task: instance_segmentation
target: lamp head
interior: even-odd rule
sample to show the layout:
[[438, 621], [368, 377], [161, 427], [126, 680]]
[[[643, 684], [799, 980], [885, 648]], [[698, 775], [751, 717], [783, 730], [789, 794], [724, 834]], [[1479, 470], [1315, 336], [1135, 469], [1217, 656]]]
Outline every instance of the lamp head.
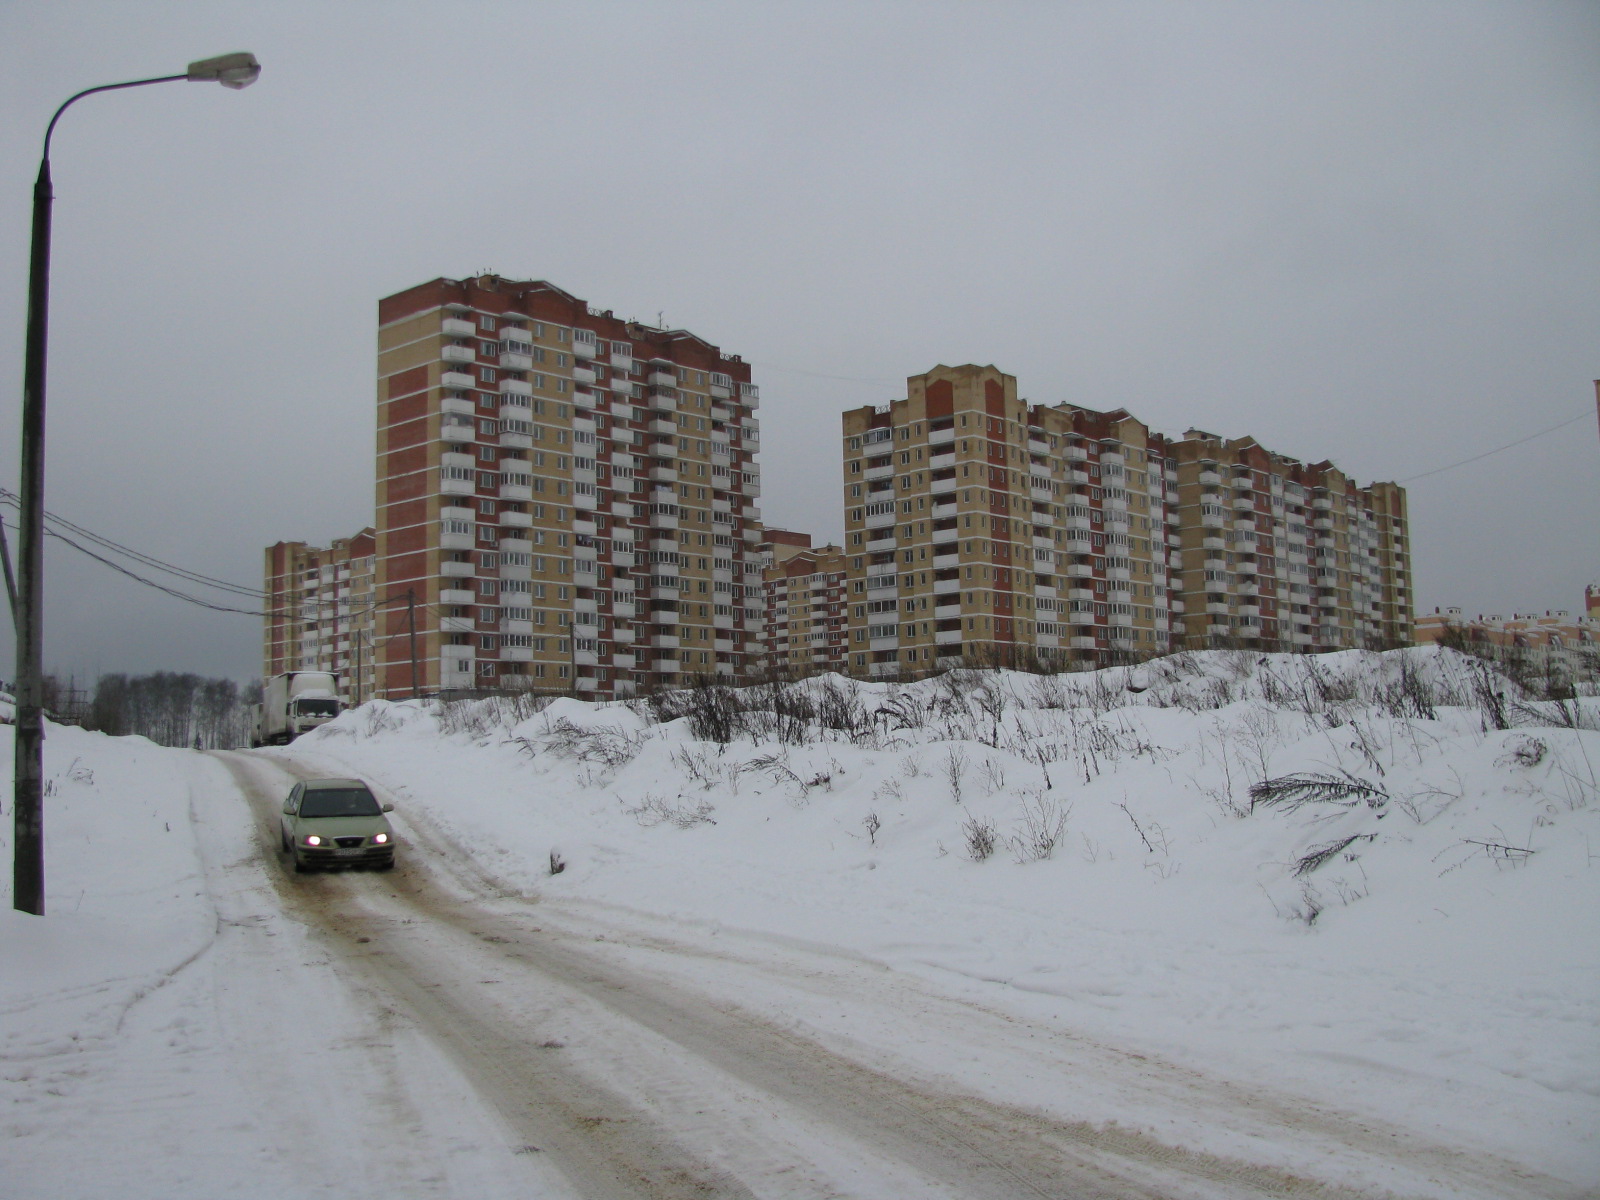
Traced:
[[231, 89], [242, 89], [255, 81], [260, 73], [260, 64], [252, 53], [237, 52], [191, 63], [187, 70], [187, 80], [217, 82]]

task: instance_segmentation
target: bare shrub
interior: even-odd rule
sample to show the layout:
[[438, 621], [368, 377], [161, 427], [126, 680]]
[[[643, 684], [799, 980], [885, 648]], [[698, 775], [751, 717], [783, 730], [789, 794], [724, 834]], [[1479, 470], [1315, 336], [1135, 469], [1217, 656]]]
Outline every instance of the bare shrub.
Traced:
[[862, 819], [862, 824], [869, 837], [869, 842], [875, 846], [876, 833], [881, 829], [881, 821], [876, 812], [869, 812], [866, 817]]
[[513, 739], [520, 748], [532, 758], [542, 751], [571, 761], [597, 764], [611, 768], [619, 767], [631, 761], [640, 752], [648, 736], [642, 732], [631, 733], [612, 727], [583, 728], [563, 716], [557, 720], [544, 735], [534, 738], [525, 737]]
[[870, 740], [876, 731], [874, 714], [868, 712], [853, 681], [845, 681], [836, 676], [828, 676], [817, 686], [815, 705], [817, 723], [823, 728], [845, 734], [853, 743], [862, 744]]
[[1017, 831], [1008, 841], [1017, 863], [1022, 864], [1049, 859], [1066, 831], [1071, 805], [1063, 806], [1041, 790], [1025, 797]]
[[964, 749], [958, 745], [948, 748], [943, 764], [942, 769], [954, 800], [958, 804], [962, 803], [964, 773], [967, 765], [967, 757]]
[[670, 824], [679, 829], [688, 829], [700, 824], [716, 824], [712, 816], [715, 810], [709, 801], [699, 800], [691, 806], [680, 799], [675, 801], [653, 793], [646, 793], [635, 806], [623, 808], [625, 812], [636, 819], [641, 826], [648, 828], [665, 823]]
[[1352, 808], [1361, 801], [1374, 810], [1382, 809], [1389, 799], [1388, 793], [1376, 785], [1345, 772], [1330, 774], [1308, 772], [1259, 781], [1249, 788], [1252, 810], [1258, 805], [1278, 807], [1287, 812], [1293, 812], [1308, 804], [1328, 804]]
[[1544, 761], [1549, 748], [1545, 740], [1529, 735], [1521, 735], [1508, 742], [1505, 753], [1495, 759], [1495, 765], [1501, 767], [1533, 768]]
[[1459, 771], [1452, 766], [1450, 773], [1453, 779], [1453, 786], [1441, 784], [1426, 785], [1403, 797], [1397, 797], [1395, 801], [1402, 811], [1420, 825], [1431, 821], [1465, 794], [1465, 787]]
[[1376, 835], [1371, 833], [1354, 835], [1333, 841], [1310, 849], [1296, 861], [1293, 871], [1293, 876], [1300, 877], [1306, 875], [1316, 870], [1358, 841], [1372, 841]]
[[969, 857], [976, 862], [982, 862], [993, 855], [996, 844], [996, 831], [992, 821], [986, 818], [973, 817], [964, 822], [962, 828]]

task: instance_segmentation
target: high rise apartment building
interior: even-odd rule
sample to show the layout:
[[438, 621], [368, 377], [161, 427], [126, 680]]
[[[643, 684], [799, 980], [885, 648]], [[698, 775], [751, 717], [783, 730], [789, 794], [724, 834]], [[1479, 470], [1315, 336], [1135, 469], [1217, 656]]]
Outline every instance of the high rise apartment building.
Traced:
[[463, 280], [437, 279], [383, 299], [379, 311], [376, 567], [380, 697], [411, 694], [407, 611], [416, 619], [421, 691], [523, 687], [617, 697], [706, 674], [738, 680], [763, 666], [757, 393], [747, 363], [686, 331], [652, 328], [602, 312], [549, 283], [485, 275]]
[[781, 676], [803, 676], [820, 672], [847, 672], [846, 567], [843, 548], [833, 545], [813, 547], [808, 534], [769, 528], [766, 532], [765, 604], [767, 616], [766, 643], [769, 670]]
[[1405, 491], [1393, 483], [1375, 483], [1363, 489], [1329, 462], [1309, 464], [1266, 450], [1250, 438], [1228, 440], [1192, 429], [1170, 447], [1177, 470], [1182, 557], [1182, 594], [1186, 607], [1184, 647], [1196, 648], [1227, 640], [1300, 651], [1407, 645], [1412, 642], [1412, 600]]
[[1163, 652], [1169, 644], [1171, 613], [1167, 539], [1164, 440], [1127, 414], [1029, 405], [1017, 396], [1016, 380], [993, 367], [939, 367], [909, 379], [907, 399], [844, 413], [846, 536], [850, 610], [850, 670], [860, 675], [894, 675], [972, 663], [1031, 665]]
[[1241, 644], [1277, 650], [1409, 643], [1409, 574], [1404, 491], [1391, 483], [1358, 489], [1328, 462], [1310, 466], [1264, 451], [1248, 438], [1226, 443], [1195, 431], [1174, 442], [1123, 410], [1102, 412], [1069, 404], [1031, 405], [1017, 396], [1015, 379], [990, 366], [939, 367], [908, 380], [907, 399], [846, 412], [843, 419], [850, 672], [861, 676], [896, 676], [963, 664], [1090, 665], [1141, 659], [1182, 647]]
[[266, 549], [264, 568], [266, 613], [263, 653], [263, 677], [300, 670], [337, 672], [346, 703], [359, 704], [373, 695], [374, 568], [374, 531], [369, 528], [350, 538], [335, 540], [328, 548], [313, 547], [301, 542], [280, 542]]

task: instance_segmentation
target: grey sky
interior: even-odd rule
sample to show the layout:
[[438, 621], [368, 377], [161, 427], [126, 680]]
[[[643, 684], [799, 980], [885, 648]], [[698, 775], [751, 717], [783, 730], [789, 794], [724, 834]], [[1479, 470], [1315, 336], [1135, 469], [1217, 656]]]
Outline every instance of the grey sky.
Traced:
[[[222, 578], [259, 583], [261, 548], [281, 538], [323, 543], [371, 521], [375, 301], [414, 282], [484, 270], [548, 280], [623, 315], [685, 327], [753, 362], [762, 397], [766, 520], [839, 537], [838, 412], [902, 395], [904, 377], [940, 363], [995, 363], [1034, 401], [1125, 407], [1169, 434], [1193, 425], [1307, 459], [1330, 458], [1362, 481], [1414, 477], [1579, 416], [1559, 433], [1410, 484], [1418, 602], [1488, 611], [1582, 606], [1582, 585], [1600, 576], [1593, 379], [1600, 375], [1600, 4], [1040, 4], [22, 3], [0, 3], [0, 377], [12, 391], [0, 422], [0, 483], [15, 488], [30, 189], [50, 111], [79, 88], [180, 70], [192, 59], [248, 48], [265, 64], [260, 83], [241, 93], [186, 82], [86, 99], [58, 126], [47, 503], [50, 510], [146, 552]], [[204, 612], [158, 596], [56, 546], [49, 557], [46, 665], [62, 674], [177, 669], [244, 677], [259, 670], [259, 621]]]

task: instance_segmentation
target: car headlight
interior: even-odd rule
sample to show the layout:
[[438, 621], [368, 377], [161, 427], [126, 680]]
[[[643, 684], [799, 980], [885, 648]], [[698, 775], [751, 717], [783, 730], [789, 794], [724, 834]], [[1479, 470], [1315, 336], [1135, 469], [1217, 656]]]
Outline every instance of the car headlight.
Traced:
[[376, 844], [386, 844], [389, 840], [389, 834], [380, 832], [374, 835], [372, 840]]
[[321, 846], [323, 839], [319, 836], [314, 834], [305, 836], [304, 843], [309, 846]]

